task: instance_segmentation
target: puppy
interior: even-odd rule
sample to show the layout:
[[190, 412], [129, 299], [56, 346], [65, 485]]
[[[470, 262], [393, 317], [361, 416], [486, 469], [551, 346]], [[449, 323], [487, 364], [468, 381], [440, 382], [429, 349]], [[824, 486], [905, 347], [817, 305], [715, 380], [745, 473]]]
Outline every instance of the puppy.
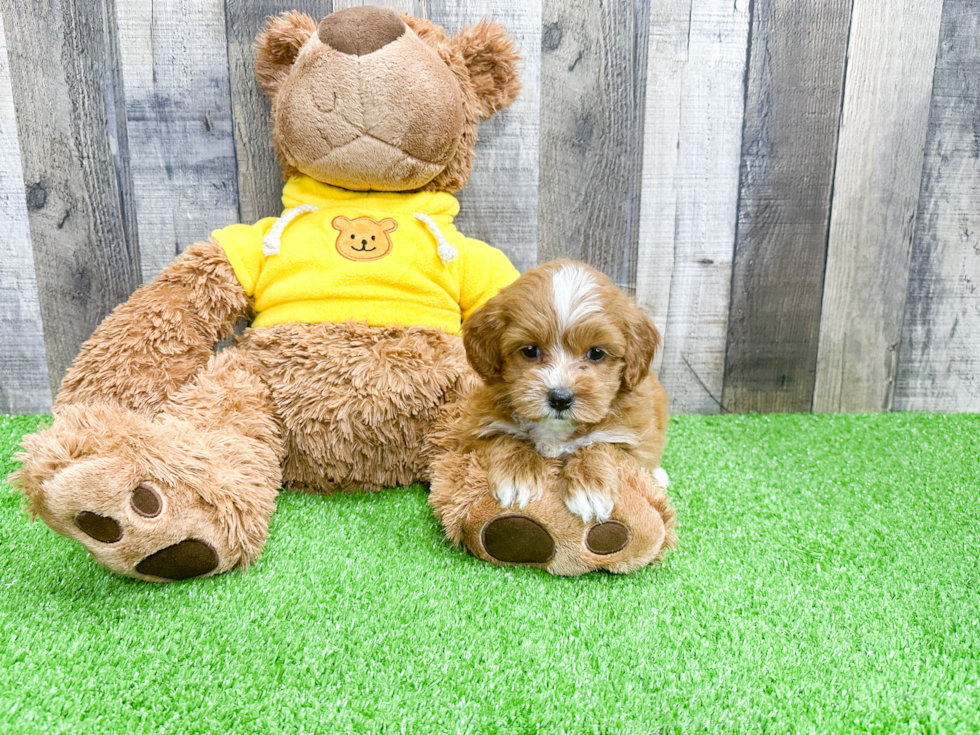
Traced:
[[483, 305], [462, 326], [467, 359], [485, 383], [469, 397], [461, 420], [460, 449], [475, 452], [488, 472], [489, 487], [504, 508], [516, 504], [521, 509], [541, 495], [551, 464], [561, 462], [556, 488], [568, 508], [586, 522], [608, 520], [620, 493], [617, 464], [627, 458], [640, 464], [666, 485], [666, 473], [659, 467], [668, 419], [668, 397], [649, 367], [661, 337], [649, 317], [604, 274], [584, 264], [561, 259], [530, 270]]

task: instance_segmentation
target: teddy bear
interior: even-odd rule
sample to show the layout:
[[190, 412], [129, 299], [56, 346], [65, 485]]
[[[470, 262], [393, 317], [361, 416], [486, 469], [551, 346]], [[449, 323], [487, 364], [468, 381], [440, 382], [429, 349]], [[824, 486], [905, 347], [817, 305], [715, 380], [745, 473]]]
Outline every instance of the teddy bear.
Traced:
[[[271, 138], [284, 174], [283, 212], [253, 224], [232, 224], [188, 248], [156, 278], [111, 312], [86, 342], [61, 383], [50, 428], [25, 438], [13, 482], [23, 493], [28, 511], [58, 533], [82, 543], [99, 563], [121, 575], [158, 582], [212, 575], [252, 564], [262, 551], [280, 487], [323, 494], [426, 483], [437, 447], [433, 437], [444, 436], [459, 398], [475, 383], [460, 337], [462, 321], [518, 274], [502, 251], [458, 233], [452, 222], [460, 206], [454, 196], [470, 176], [479, 123], [513, 102], [520, 90], [515, 45], [501, 26], [483, 20], [449, 38], [441, 26], [385, 8], [365, 7], [338, 11], [318, 21], [296, 12], [273, 17], [255, 42], [255, 74], [271, 101]], [[252, 324], [228, 349], [214, 350], [245, 316]]]

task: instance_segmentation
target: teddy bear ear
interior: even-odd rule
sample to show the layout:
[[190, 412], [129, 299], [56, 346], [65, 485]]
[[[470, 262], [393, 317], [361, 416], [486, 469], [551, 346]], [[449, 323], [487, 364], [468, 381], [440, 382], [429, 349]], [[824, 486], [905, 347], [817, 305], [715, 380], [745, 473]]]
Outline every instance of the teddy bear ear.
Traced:
[[295, 11], [268, 18], [266, 29], [257, 36], [254, 44], [255, 56], [255, 71], [259, 82], [268, 97], [274, 98], [283, 82], [289, 74], [291, 67], [304, 44], [317, 29], [317, 23], [308, 15]]
[[512, 104], [518, 96], [521, 86], [518, 76], [518, 65], [521, 59], [512, 38], [501, 25], [484, 20], [473, 26], [462, 29], [450, 42], [460, 54], [467, 69], [478, 104], [476, 112], [479, 119], [489, 119], [495, 112]]

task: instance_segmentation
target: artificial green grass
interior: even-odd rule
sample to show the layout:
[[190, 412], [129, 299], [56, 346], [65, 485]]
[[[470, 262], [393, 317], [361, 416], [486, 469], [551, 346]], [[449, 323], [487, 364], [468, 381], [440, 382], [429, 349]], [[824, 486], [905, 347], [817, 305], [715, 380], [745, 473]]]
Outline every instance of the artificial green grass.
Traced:
[[[447, 546], [419, 488], [342, 498], [282, 493], [269, 541], [259, 563], [247, 572], [160, 586], [131, 581], [102, 570], [81, 548], [22, 516], [18, 497], [0, 492], [0, 732], [221, 732], [617, 733], [648, 732], [980, 732], [980, 415], [874, 415], [686, 417], [672, 419], [665, 466], [672, 476], [681, 545], [661, 566], [627, 576], [600, 574], [565, 580], [530, 569], [493, 567]], [[0, 418], [0, 472], [9, 471], [12, 446], [38, 419]]]

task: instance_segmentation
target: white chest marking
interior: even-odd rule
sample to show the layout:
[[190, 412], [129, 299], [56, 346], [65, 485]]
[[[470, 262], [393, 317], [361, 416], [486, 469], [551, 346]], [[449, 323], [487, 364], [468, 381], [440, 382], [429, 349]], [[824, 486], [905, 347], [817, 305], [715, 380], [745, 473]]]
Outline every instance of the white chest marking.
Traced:
[[640, 439], [634, 433], [623, 430], [602, 430], [594, 431], [572, 440], [567, 439], [574, 431], [575, 427], [571, 422], [559, 421], [530, 422], [518, 418], [516, 422], [494, 421], [480, 431], [481, 438], [497, 434], [508, 434], [531, 442], [540, 455], [548, 458], [565, 459], [579, 449], [597, 443], [625, 444], [634, 447]]

